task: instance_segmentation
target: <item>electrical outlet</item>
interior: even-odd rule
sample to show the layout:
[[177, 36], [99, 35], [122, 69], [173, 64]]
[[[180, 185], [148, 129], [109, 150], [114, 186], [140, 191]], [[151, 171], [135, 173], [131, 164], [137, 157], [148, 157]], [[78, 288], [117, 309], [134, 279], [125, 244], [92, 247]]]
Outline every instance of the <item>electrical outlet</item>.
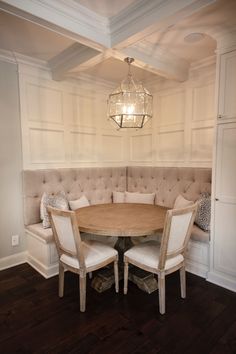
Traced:
[[19, 235], [12, 235], [12, 246], [18, 246], [19, 244]]

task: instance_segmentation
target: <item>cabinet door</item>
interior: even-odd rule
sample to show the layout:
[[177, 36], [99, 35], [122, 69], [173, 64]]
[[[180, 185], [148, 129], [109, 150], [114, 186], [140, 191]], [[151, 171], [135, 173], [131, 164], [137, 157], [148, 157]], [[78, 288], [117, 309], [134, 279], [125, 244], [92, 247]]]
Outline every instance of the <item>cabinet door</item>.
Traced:
[[236, 123], [227, 123], [218, 125], [216, 171], [216, 191], [215, 195], [216, 199], [215, 206], [215, 221], [214, 244], [214, 265], [215, 269], [233, 276], [236, 276]]
[[220, 61], [220, 67], [219, 90], [219, 99], [218, 116], [224, 118], [236, 118], [236, 101], [235, 97], [236, 87], [236, 51], [231, 52], [222, 55]]

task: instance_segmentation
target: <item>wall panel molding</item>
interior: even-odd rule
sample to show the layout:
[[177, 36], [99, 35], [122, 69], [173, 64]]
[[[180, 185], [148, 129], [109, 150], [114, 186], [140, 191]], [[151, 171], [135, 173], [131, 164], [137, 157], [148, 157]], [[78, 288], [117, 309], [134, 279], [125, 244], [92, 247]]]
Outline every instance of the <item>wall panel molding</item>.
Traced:
[[[19, 72], [20, 103], [21, 117], [23, 162], [23, 169], [29, 169], [78, 166], [99, 165], [103, 164], [108, 165], [118, 164], [125, 165], [129, 151], [127, 153], [127, 132], [117, 132], [107, 121], [106, 112], [108, 88], [100, 89], [100, 84], [88, 79], [69, 82], [56, 82], [51, 79], [48, 71], [40, 70], [40, 68], [34, 68], [21, 64]], [[123, 153], [126, 151], [127, 155]]]

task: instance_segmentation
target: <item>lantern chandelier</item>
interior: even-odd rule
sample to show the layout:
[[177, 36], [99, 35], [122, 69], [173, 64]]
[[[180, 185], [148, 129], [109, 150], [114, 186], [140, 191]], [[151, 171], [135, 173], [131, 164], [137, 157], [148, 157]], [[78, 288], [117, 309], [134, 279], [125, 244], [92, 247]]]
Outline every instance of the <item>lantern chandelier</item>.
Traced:
[[111, 122], [117, 129], [124, 128], [136, 128], [134, 129], [142, 128], [145, 124], [152, 116], [152, 104], [153, 98], [146, 88], [143, 87], [142, 83], [136, 82], [133, 77], [131, 73], [131, 63], [134, 62], [134, 59], [128, 57], [123, 60], [128, 64], [128, 73], [127, 77], [123, 80], [119, 86], [114, 92], [109, 95], [108, 102], [108, 118]]

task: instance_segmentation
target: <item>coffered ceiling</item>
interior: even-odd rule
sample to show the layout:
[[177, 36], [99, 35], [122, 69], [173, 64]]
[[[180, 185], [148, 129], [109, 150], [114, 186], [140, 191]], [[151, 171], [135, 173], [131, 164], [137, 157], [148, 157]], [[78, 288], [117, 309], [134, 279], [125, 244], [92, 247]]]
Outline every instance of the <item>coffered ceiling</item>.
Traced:
[[0, 50], [8, 51], [17, 59], [21, 55], [43, 61], [51, 69], [54, 79], [62, 80], [68, 77], [78, 78], [84, 75], [90, 76], [99, 80], [118, 82], [126, 75], [127, 69], [123, 60], [127, 55], [135, 58], [133, 70], [135, 77], [145, 82], [162, 77], [183, 81], [187, 79], [190, 65], [197, 61], [214, 55], [218, 39], [222, 37], [225, 33], [236, 29], [236, 0], [87, 0], [6, 0], [0, 2]]

